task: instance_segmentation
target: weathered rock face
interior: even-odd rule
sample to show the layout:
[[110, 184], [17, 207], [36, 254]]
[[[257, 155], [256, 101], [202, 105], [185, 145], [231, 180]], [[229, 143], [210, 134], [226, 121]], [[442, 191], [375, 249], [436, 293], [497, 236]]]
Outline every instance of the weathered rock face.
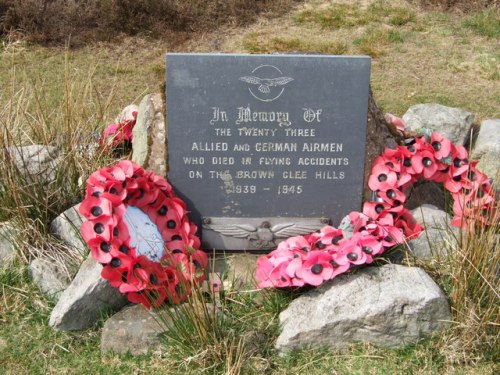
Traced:
[[16, 232], [12, 225], [7, 222], [1, 224], [0, 229], [0, 269], [6, 267], [11, 263], [14, 258], [16, 251], [14, 243], [13, 238], [16, 234]]
[[55, 178], [55, 169], [60, 160], [57, 148], [51, 146], [39, 145], [28, 145], [30, 146], [16, 147], [6, 147], [7, 155], [20, 172], [24, 174], [28, 178], [35, 182], [42, 183], [47, 183], [51, 181]]
[[56, 301], [59, 300], [60, 296], [70, 283], [70, 277], [61, 270], [58, 265], [48, 260], [40, 258], [36, 258], [29, 264], [29, 272], [34, 282], [39, 288], [45, 294]]
[[79, 204], [66, 210], [51, 222], [50, 227], [51, 232], [68, 246], [68, 249], [77, 255], [83, 260], [83, 257], [86, 252], [87, 247], [80, 234], [80, 230], [81, 224], [87, 219], [78, 212]]
[[77, 274], [71, 284], [61, 295], [57, 304], [50, 315], [49, 325], [56, 329], [63, 330], [78, 330], [87, 328], [95, 324], [101, 316], [103, 312], [117, 310], [126, 304], [127, 300], [117, 289], [109, 285], [109, 283], [100, 276], [102, 266], [89, 256], [82, 264]]
[[262, 255], [258, 254], [252, 254], [245, 253], [241, 254], [234, 254], [227, 256], [227, 267], [225, 274], [224, 288], [227, 290], [235, 290], [254, 289], [256, 284], [255, 279], [256, 265], [257, 259]]
[[500, 178], [500, 119], [490, 119], [482, 122], [479, 128], [479, 132], [472, 153], [471, 158], [475, 160], [480, 160], [477, 166], [478, 169], [492, 178], [498, 183], [498, 179]]
[[133, 355], [141, 355], [159, 348], [161, 344], [159, 335], [163, 330], [162, 326], [158, 323], [158, 319], [153, 312], [149, 311], [142, 305], [131, 305], [126, 307], [106, 321], [102, 330], [101, 341], [101, 349], [102, 353], [111, 352], [123, 354], [128, 352]]
[[167, 165], [166, 130], [164, 115], [164, 103], [160, 93], [145, 96], [139, 106], [137, 120], [133, 130], [133, 137], [134, 135], [132, 160], [144, 168], [154, 172], [159, 175], [166, 176], [167, 170]]
[[458, 145], [462, 144], [474, 120], [474, 114], [458, 108], [447, 107], [439, 104], [429, 103], [431, 104], [418, 104], [410, 107], [403, 117], [403, 119], [408, 127], [414, 131], [420, 128], [427, 128], [433, 131], [437, 131], [442, 135], [450, 139], [454, 144]]
[[352, 274], [342, 276], [294, 300], [287, 309], [279, 315], [283, 330], [276, 343], [277, 350], [287, 351], [297, 348], [316, 346], [342, 347], [350, 343], [363, 342], [386, 347], [402, 347], [425, 335], [442, 330], [447, 326], [450, 318], [450, 309], [445, 295], [429, 276], [421, 269], [389, 264], [382, 267], [369, 267]]
[[429, 259], [433, 258], [438, 259], [447, 256], [452, 249], [456, 248], [460, 229], [451, 225], [451, 217], [445, 212], [432, 205], [424, 205], [411, 211], [416, 222], [425, 229], [419, 237], [410, 241], [409, 246], [413, 255], [418, 258]]

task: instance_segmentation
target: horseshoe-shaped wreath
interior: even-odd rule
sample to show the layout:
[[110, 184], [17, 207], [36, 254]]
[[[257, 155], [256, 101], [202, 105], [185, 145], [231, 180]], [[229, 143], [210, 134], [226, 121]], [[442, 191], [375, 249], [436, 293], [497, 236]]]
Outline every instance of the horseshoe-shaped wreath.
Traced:
[[[396, 245], [418, 236], [422, 230], [421, 226], [415, 223], [411, 214], [404, 206], [407, 197], [405, 193], [410, 186], [421, 179], [442, 183], [452, 196], [454, 216], [452, 225], [465, 227], [478, 221], [488, 225], [488, 219], [497, 205], [491, 183], [488, 177], [476, 169], [477, 162], [469, 162], [467, 150], [462, 146], [454, 146], [450, 140], [436, 132], [432, 133], [423, 128], [423, 133], [412, 139], [404, 146], [399, 146], [395, 149], [386, 149], [374, 162], [368, 184], [377, 197], [376, 201], [365, 202], [362, 213], [353, 212], [343, 219], [339, 228], [327, 226], [310, 235], [293, 237], [279, 244], [277, 249], [258, 259], [256, 277], [259, 287], [300, 287], [307, 284], [317, 286], [347, 271], [354, 266], [372, 263], [375, 256]], [[389, 119], [404, 136], [406, 129], [401, 119], [391, 115]]]
[[[126, 293], [129, 301], [143, 304], [147, 307], [157, 307], [166, 300], [175, 303], [185, 300], [190, 291], [191, 285], [204, 279], [204, 270], [208, 263], [207, 255], [199, 249], [200, 241], [196, 235], [196, 226], [188, 220], [185, 203], [175, 195], [171, 185], [162, 177], [147, 172], [133, 162], [124, 160], [111, 167], [101, 169], [93, 173], [86, 181], [86, 196], [78, 209], [88, 220], [81, 225], [81, 234], [90, 247], [92, 257], [104, 266], [100, 275], [122, 293]], [[149, 254], [134, 247], [131, 241], [130, 231], [125, 218], [128, 206], [139, 208], [156, 226], [163, 240], [161, 254]]]

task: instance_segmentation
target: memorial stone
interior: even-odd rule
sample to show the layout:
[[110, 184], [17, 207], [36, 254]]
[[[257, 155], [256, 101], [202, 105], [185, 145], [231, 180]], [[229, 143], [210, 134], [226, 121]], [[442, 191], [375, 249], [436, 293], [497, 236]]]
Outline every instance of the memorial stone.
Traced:
[[168, 178], [178, 193], [187, 203], [191, 218], [201, 229], [202, 247], [206, 249], [259, 251], [273, 249], [282, 239], [311, 232], [329, 223], [337, 225], [347, 213], [361, 209], [370, 69], [370, 57], [294, 55], [171, 54], [167, 54], [166, 104], [169, 160]]

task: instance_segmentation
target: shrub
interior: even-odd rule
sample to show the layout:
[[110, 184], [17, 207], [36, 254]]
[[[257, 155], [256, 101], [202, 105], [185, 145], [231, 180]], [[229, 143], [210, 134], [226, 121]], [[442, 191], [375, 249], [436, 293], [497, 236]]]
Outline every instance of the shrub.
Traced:
[[466, 11], [479, 10], [489, 8], [498, 8], [500, 5], [500, 1], [496, 0], [412, 0], [422, 6], [427, 7], [431, 7], [438, 8], [446, 10], [457, 10]]
[[21, 31], [30, 40], [45, 44], [64, 44], [70, 39], [71, 46], [91, 41], [110, 40], [120, 35], [142, 35], [158, 37], [164, 36], [170, 32], [187, 32], [212, 30], [226, 24], [244, 24], [253, 20], [257, 14], [268, 11], [277, 13], [285, 11], [295, 0], [229, 0], [225, 1], [213, 0], [91, 0], [84, 1], [65, 0], [0, 0], [0, 35], [4, 35], [13, 30]]

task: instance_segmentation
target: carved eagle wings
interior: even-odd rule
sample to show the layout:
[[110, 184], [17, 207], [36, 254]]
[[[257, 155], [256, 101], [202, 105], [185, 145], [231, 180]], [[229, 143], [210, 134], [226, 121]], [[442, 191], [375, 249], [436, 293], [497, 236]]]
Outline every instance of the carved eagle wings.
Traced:
[[272, 234], [271, 239], [282, 238], [286, 238], [294, 236], [308, 234], [313, 232], [319, 228], [319, 224], [295, 223], [280, 223], [282, 224], [277, 224], [269, 228], [262, 227], [258, 227], [248, 224], [204, 224], [203, 227], [220, 233], [226, 236], [238, 238], [245, 238], [258, 236], [258, 238], [268, 237], [266, 235]]
[[265, 94], [270, 94], [270, 87], [282, 86], [294, 80], [293, 78], [289, 77], [267, 78], [261, 78], [254, 76], [244, 76], [239, 78], [241, 81], [252, 84], [259, 85], [258, 90]]

